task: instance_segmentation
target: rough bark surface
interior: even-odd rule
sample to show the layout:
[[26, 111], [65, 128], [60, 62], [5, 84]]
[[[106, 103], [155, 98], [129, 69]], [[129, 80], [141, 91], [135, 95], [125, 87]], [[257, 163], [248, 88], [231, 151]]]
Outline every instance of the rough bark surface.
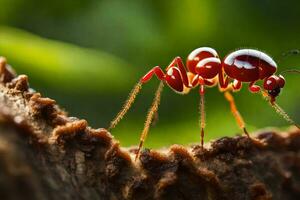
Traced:
[[262, 131], [256, 137], [265, 142], [266, 146], [261, 146], [242, 136], [221, 138], [213, 142], [204, 151], [198, 146], [184, 147], [176, 145], [171, 146], [168, 151], [156, 150], [143, 150], [138, 161], [134, 163], [134, 148], [129, 149], [121, 148], [118, 143], [106, 129], [92, 129], [85, 120], [70, 117], [58, 107], [54, 100], [43, 97], [29, 88], [27, 75], [16, 76], [12, 69], [7, 65], [5, 59], [0, 58], [0, 199], [48, 199], [174, 199], [290, 199], [300, 199], [300, 130], [291, 128], [288, 132]]

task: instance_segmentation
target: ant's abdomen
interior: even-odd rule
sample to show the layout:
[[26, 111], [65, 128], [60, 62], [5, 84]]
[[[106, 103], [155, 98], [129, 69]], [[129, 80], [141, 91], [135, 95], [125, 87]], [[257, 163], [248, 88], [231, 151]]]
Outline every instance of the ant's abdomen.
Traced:
[[234, 52], [226, 56], [222, 64], [226, 74], [231, 78], [244, 82], [250, 82], [265, 78], [270, 76], [275, 73], [277, 66], [273, 59], [269, 56], [261, 51], [250, 49], [242, 49]]

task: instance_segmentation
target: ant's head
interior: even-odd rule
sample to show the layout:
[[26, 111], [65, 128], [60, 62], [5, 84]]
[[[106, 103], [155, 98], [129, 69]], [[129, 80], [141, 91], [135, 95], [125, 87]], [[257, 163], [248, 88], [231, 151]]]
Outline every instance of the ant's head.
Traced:
[[283, 76], [282, 75], [276, 76], [278, 75], [272, 75], [264, 80], [264, 82], [263, 86], [265, 90], [267, 90], [269, 97], [270, 95], [271, 101], [275, 101], [275, 98], [279, 95], [281, 90], [284, 86], [285, 84], [285, 80]]

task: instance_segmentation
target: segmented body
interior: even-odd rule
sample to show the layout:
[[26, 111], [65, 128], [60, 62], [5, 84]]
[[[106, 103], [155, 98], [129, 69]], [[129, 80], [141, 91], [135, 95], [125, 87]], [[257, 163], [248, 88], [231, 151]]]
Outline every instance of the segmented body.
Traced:
[[299, 127], [295, 123], [275, 102], [275, 98], [279, 95], [280, 91], [285, 85], [285, 80], [283, 76], [274, 74], [277, 69], [277, 65], [271, 57], [260, 51], [252, 49], [243, 49], [235, 51], [226, 56], [223, 60], [220, 59], [217, 52], [213, 49], [209, 47], [201, 47], [192, 51], [189, 55], [186, 62], [186, 68], [180, 57], [175, 57], [171, 63], [166, 67], [165, 71], [158, 66], [151, 69], [147, 74], [143, 76], [133, 90], [122, 109], [111, 123], [110, 128], [113, 128], [123, 117], [132, 104], [137, 94], [140, 90], [142, 85], [147, 82], [155, 75], [161, 82], [156, 92], [152, 105], [149, 109], [143, 130], [141, 135], [139, 147], [136, 154], [136, 160], [146, 138], [152, 121], [158, 109], [163, 83], [165, 83], [176, 92], [182, 94], [187, 94], [193, 88], [199, 86], [200, 102], [199, 108], [200, 112], [200, 127], [201, 147], [203, 147], [204, 140], [205, 118], [204, 100], [205, 88], [219, 85], [220, 91], [224, 92], [225, 99], [229, 102], [232, 113], [236, 120], [238, 125], [249, 138], [250, 138], [245, 126], [245, 123], [235, 104], [234, 98], [231, 94], [231, 91], [237, 91], [241, 88], [243, 83], [248, 83], [249, 90], [254, 93], [261, 91], [261, 86], [255, 85], [256, 81], [263, 80], [262, 92], [263, 96], [269, 96], [271, 106], [289, 122]]
[[266, 54], [260, 51], [252, 49], [243, 49], [235, 51], [226, 56], [222, 62], [218, 55], [218, 54], [214, 49], [207, 47], [202, 47], [196, 49], [189, 54], [186, 64], [187, 70], [186, 70], [180, 57], [176, 57], [166, 69], [166, 74], [157, 66], [147, 73], [141, 80], [143, 82], [147, 82], [155, 73], [159, 79], [165, 81], [175, 92], [184, 94], [188, 92], [190, 88], [194, 88], [198, 85], [207, 86], [214, 86], [218, 84], [223, 91], [229, 88], [235, 90], [239, 90], [242, 86], [243, 82], [249, 83], [249, 90], [252, 92], [256, 92], [260, 91], [260, 87], [254, 84], [256, 81], [265, 79], [265, 84], [267, 84], [266, 80], [276, 72], [277, 66], [274, 60]]

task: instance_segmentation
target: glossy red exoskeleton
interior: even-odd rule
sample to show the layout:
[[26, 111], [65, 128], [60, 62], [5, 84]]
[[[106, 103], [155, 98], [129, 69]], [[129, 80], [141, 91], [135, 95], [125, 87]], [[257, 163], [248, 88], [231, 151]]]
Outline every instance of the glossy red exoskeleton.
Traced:
[[[231, 91], [237, 91], [241, 89], [243, 83], [248, 85], [250, 92], [256, 93], [261, 91], [264, 97], [268, 98], [272, 106], [288, 121], [295, 124], [289, 117], [275, 102], [276, 98], [285, 84], [285, 78], [281, 75], [274, 75], [277, 69], [277, 65], [273, 59], [265, 53], [254, 49], [241, 49], [228, 54], [222, 61], [219, 57], [217, 52], [213, 49], [209, 47], [202, 47], [196, 49], [190, 53], [187, 59], [185, 67], [181, 58], [177, 57], [166, 67], [165, 71], [158, 66], [154, 67], [140, 79], [140, 81], [133, 90], [123, 108], [112, 122], [110, 128], [116, 127], [116, 125], [129, 109], [142, 85], [149, 81], [155, 75], [161, 82], [156, 94], [152, 105], [148, 113], [144, 129], [141, 135], [140, 144], [135, 158], [139, 157], [139, 152], [143, 144], [148, 132], [154, 116], [158, 109], [163, 83], [165, 83], [176, 92], [182, 94], [187, 94], [193, 88], [199, 86], [201, 118], [200, 122], [201, 130], [201, 147], [203, 147], [203, 142], [205, 123], [204, 98], [205, 88], [219, 85], [220, 91], [224, 92], [225, 98], [229, 101], [232, 112], [239, 126], [249, 138], [248, 132], [246, 130], [244, 121], [237, 109]], [[256, 85], [258, 80], [263, 80], [263, 87]]]

